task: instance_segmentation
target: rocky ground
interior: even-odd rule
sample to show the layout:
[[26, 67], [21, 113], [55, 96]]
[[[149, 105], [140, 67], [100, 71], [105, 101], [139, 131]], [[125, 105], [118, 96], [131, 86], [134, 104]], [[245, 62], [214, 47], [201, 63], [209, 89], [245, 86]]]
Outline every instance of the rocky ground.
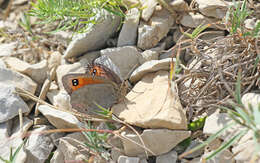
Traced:
[[[46, 34], [54, 25], [38, 25], [36, 17], [29, 17], [30, 27], [24, 25], [27, 19], [24, 15], [31, 7], [27, 0], [0, 0], [0, 106], [1, 140], [0, 156], [5, 159], [9, 158], [11, 148], [15, 151], [19, 146], [23, 145], [17, 156], [17, 162], [36, 163], [49, 162], [53, 163], [89, 161], [89, 162], [150, 163], [200, 162], [243, 127], [237, 126], [228, 130], [207, 146], [183, 157], [179, 156], [205, 141], [207, 137], [215, 133], [232, 120], [227, 113], [220, 111], [219, 106], [228, 106], [227, 102], [234, 99], [235, 84], [238, 78], [238, 71], [241, 75], [241, 87], [242, 101], [245, 106], [249, 103], [256, 106], [260, 100], [259, 89], [259, 74], [260, 66], [256, 59], [260, 54], [258, 47], [260, 43], [252, 39], [243, 38], [238, 35], [230, 35], [229, 24], [223, 23], [229, 6], [232, 2], [219, 0], [213, 1], [201, 0], [187, 1], [183, 0], [163, 1], [151, 0], [141, 1], [141, 6], [127, 10], [125, 19], [121, 25], [121, 18], [104, 10], [99, 23], [92, 26], [90, 30], [84, 33], [73, 33], [69, 31], [60, 31], [53, 34]], [[92, 62], [104, 65], [112, 70], [122, 81], [115, 89], [104, 85], [92, 85], [83, 87], [69, 95], [64, 89], [62, 77], [68, 74], [86, 74], [86, 67]], [[253, 151], [252, 133], [248, 133], [231, 147], [208, 162], [248, 162], [251, 158]], [[247, 7], [253, 12], [244, 23], [247, 30], [253, 29], [260, 18], [260, 1], [249, 1]], [[197, 37], [192, 39], [182, 34], [182, 30], [190, 33], [201, 24], [209, 26]], [[102, 107], [111, 108], [113, 115], [109, 112], [102, 118], [93, 113], [101, 109], [92, 103], [93, 99]], [[190, 123], [203, 118], [207, 117], [205, 123], [195, 129], [188, 127]], [[138, 4], [139, 0], [124, 0], [125, 4], [132, 6]], [[95, 128], [94, 132], [80, 132]]]

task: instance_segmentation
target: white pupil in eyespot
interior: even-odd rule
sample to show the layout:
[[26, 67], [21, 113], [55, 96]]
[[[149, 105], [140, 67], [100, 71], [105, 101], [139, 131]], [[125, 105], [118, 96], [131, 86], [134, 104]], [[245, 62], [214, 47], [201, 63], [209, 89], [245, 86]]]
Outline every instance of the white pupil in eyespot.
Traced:
[[78, 84], [78, 80], [77, 79], [73, 79], [72, 81], [72, 85], [75, 86], [79, 85]]
[[96, 69], [93, 69], [92, 75], [95, 75], [97, 71]]

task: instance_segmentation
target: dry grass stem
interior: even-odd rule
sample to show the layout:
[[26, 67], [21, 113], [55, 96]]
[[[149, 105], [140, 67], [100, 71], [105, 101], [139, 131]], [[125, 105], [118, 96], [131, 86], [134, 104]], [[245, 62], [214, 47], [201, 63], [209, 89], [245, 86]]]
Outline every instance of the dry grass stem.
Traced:
[[[238, 72], [241, 71], [241, 89], [242, 95], [253, 89], [259, 89], [260, 87], [259, 81], [260, 63], [256, 61], [257, 56], [259, 56], [259, 43], [258, 39], [251, 39], [237, 35], [227, 36], [224, 38], [216, 38], [205, 41], [198, 38], [206, 34], [210, 34], [212, 32], [203, 32], [194, 39], [189, 39], [185, 40], [179, 39], [179, 41], [173, 48], [189, 48], [193, 57], [193, 65], [186, 65], [187, 69], [185, 69], [183, 75], [180, 75], [175, 81], [179, 87], [179, 94], [182, 104], [186, 109], [191, 108], [197, 110], [197, 109], [206, 111], [210, 108], [218, 108], [214, 105], [225, 104], [229, 99], [234, 100], [235, 84], [238, 78]], [[197, 115], [196, 111], [193, 115]]]

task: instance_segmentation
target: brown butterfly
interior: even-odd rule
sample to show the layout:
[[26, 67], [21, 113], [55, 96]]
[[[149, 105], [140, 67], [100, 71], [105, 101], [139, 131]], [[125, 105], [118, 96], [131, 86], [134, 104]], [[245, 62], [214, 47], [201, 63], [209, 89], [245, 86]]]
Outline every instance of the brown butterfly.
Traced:
[[121, 81], [121, 79], [112, 71], [108, 68], [100, 64], [89, 64], [87, 67], [87, 69], [86, 73], [73, 73], [63, 76], [62, 81], [63, 84], [65, 89], [68, 93], [68, 94], [72, 94], [72, 92], [86, 85], [97, 84], [107, 84], [120, 85]]
[[[97, 108], [96, 103], [106, 108], [110, 107], [117, 102], [119, 94], [119, 88], [121, 84], [121, 79], [111, 70], [105, 66], [97, 63], [93, 63], [88, 65], [86, 69], [86, 73], [74, 73], [68, 74], [62, 77], [62, 82], [65, 89], [71, 97], [72, 104], [79, 105], [83, 104], [81, 108], [76, 108], [76, 110], [83, 111], [83, 113], [85, 108], [88, 114], [90, 110]], [[84, 97], [81, 96], [84, 95]]]

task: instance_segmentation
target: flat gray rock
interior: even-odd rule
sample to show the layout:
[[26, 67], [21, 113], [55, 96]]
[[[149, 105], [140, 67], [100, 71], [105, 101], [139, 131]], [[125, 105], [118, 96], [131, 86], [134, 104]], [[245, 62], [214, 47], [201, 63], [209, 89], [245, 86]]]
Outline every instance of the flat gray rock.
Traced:
[[[23, 119], [23, 126], [21, 130], [20, 128], [19, 119], [17, 118], [14, 119], [16, 120], [9, 120], [8, 122], [0, 124], [0, 136], [1, 140], [0, 145], [1, 148], [0, 149], [1, 157], [5, 159], [9, 160], [10, 152], [11, 147], [13, 152], [24, 142], [21, 135], [26, 133], [33, 123], [32, 120], [29, 119], [25, 117]], [[26, 154], [23, 148], [22, 147], [18, 154], [15, 161], [13, 162], [26, 163]], [[12, 133], [8, 131], [8, 130], [12, 129]]]
[[[204, 149], [202, 148], [189, 154], [184, 157], [185, 158], [191, 159], [194, 158], [198, 157], [202, 155], [203, 155], [204, 151]], [[203, 142], [198, 139], [194, 139], [196, 140], [192, 140], [189, 146], [186, 148], [185, 152], [187, 152], [198, 146], [202, 144]]]
[[133, 9], [128, 10], [128, 12], [122, 28], [118, 38], [117, 46], [119, 47], [132, 45], [136, 45], [137, 39], [137, 31], [140, 17], [140, 13], [138, 9], [137, 8], [133, 8]]
[[172, 150], [174, 151], [167, 152], [169, 153], [163, 154], [161, 155], [156, 157], [156, 163], [176, 163], [177, 159], [178, 159], [178, 155], [176, 151]]
[[[146, 147], [152, 151], [156, 156], [167, 153], [168, 152], [179, 143], [190, 136], [191, 132], [190, 131], [178, 130], [158, 129], [145, 129], [141, 135], [140, 135]], [[128, 156], [132, 156], [132, 157], [136, 156], [145, 155], [144, 149], [130, 141], [125, 139], [122, 139], [125, 153]], [[136, 134], [125, 133], [123, 132], [122, 134], [135, 142], [141, 144], [140, 139]], [[152, 154], [148, 152], [149, 156], [150, 155]]]
[[[191, 13], [184, 15], [181, 20], [180, 23], [184, 26], [188, 27], [195, 28], [204, 22], [202, 21], [205, 21], [205, 16], [198, 13], [197, 14]], [[204, 24], [206, 24], [205, 22]]]
[[43, 126], [32, 131], [38, 133], [36, 134], [31, 134], [28, 139], [26, 143], [25, 150], [27, 154], [27, 157], [26, 162], [35, 163], [44, 163], [49, 156], [51, 152], [54, 147], [52, 140], [48, 134], [40, 134], [37, 132], [45, 131], [51, 129], [51, 127], [47, 126]]
[[159, 60], [154, 60], [148, 61], [143, 64], [136, 69], [134, 71], [131, 75], [130, 77], [130, 81], [134, 83], [138, 81], [145, 75], [148, 73], [155, 72], [161, 70], [169, 70], [170, 68], [170, 66], [171, 58], [165, 58], [167, 59]]
[[68, 134], [67, 136], [60, 139], [58, 148], [57, 148], [64, 157], [64, 160], [74, 160], [79, 162], [83, 162], [83, 160], [88, 160], [89, 154], [87, 150], [86, 149], [85, 151], [86, 147], [82, 146], [82, 143], [87, 142], [89, 142], [88, 141], [84, 135], [80, 132], [76, 132], [74, 133]]
[[47, 71], [48, 69], [47, 64], [47, 60], [42, 60], [41, 62], [34, 64], [30, 64], [19, 59], [14, 57], [6, 57], [4, 60], [5, 62], [10, 68], [11, 69], [21, 73], [27, 75], [32, 79], [37, 82], [37, 83], [42, 84], [47, 77]]
[[141, 16], [143, 20], [148, 21], [153, 14], [156, 6], [158, 3], [156, 0], [145, 0], [141, 1], [143, 9], [142, 11], [142, 15]]
[[12, 126], [13, 122], [14, 121], [10, 120], [2, 123], [0, 123], [0, 139], [3, 140], [7, 139], [11, 134]]
[[245, 23], [245, 27], [251, 30], [253, 30], [260, 20], [255, 19], [257, 18], [254, 18], [250, 19], [246, 19], [244, 23]]
[[171, 1], [169, 5], [171, 6], [174, 11], [183, 12], [185, 12], [189, 10], [189, 6], [185, 0], [175, 0]]
[[140, 52], [138, 51], [136, 47], [132, 46], [126, 46], [122, 47], [114, 48], [109, 48], [102, 50], [101, 51], [101, 57], [103, 56], [107, 56], [118, 68], [120, 72], [121, 77], [124, 79], [125, 79], [131, 70], [137, 65], [139, 65], [139, 59], [141, 56]]
[[3, 60], [0, 58], [0, 68], [6, 68], [6, 66]]
[[226, 15], [226, 11], [228, 10], [229, 5], [230, 5], [233, 3], [231, 2], [219, 0], [209, 1], [211, 0], [195, 0], [195, 1], [198, 5], [199, 10], [202, 14], [207, 16], [210, 17], [214, 17], [220, 19], [221, 19]]
[[100, 57], [100, 51], [90, 51], [92, 52], [88, 52], [84, 54], [80, 57], [79, 58], [79, 62], [83, 64], [81, 65], [87, 66], [87, 64], [92, 63], [96, 58]]
[[141, 48], [143, 50], [149, 49], [156, 46], [159, 42], [161, 40], [165, 37], [174, 23], [174, 19], [171, 15], [167, 10], [164, 9], [160, 11], [156, 11], [150, 21], [148, 22], [141, 21], [141, 22], [138, 29], [138, 36], [137, 47]]
[[[215, 18], [207, 18], [203, 15], [199, 13], [197, 13], [195, 14], [191, 12], [183, 16], [181, 20], [180, 21], [181, 25], [188, 27], [195, 28], [198, 26], [202, 24], [203, 25], [216, 22], [219, 20]], [[211, 26], [211, 28], [214, 28], [214, 26]]]
[[141, 57], [139, 57], [139, 63], [142, 64], [148, 61], [154, 60], [158, 60], [159, 58], [160, 52], [164, 50], [166, 46], [166, 43], [162, 42], [164, 43], [159, 44], [159, 46], [157, 46], [157, 47], [146, 50], [141, 53]]
[[52, 125], [59, 129], [72, 128], [78, 128], [80, 127], [80, 123], [77, 118], [73, 115], [71, 114], [60, 110], [54, 109], [46, 105], [40, 105], [38, 109], [48, 120]]
[[63, 153], [58, 149], [56, 149], [54, 153], [52, 159], [51, 157], [50, 163], [61, 163], [65, 162]]
[[95, 24], [90, 27], [86, 33], [83, 33], [75, 35], [69, 45], [65, 53], [64, 58], [67, 59], [72, 57], [76, 57], [84, 53], [91, 51], [97, 50], [105, 46], [107, 39], [113, 34], [117, 31], [118, 27], [120, 24], [120, 17], [118, 16], [113, 15], [104, 10], [102, 11], [102, 15], [100, 14], [97, 16], [100, 23]]
[[169, 71], [160, 71], [154, 73], [150, 73], [144, 76], [133, 88], [125, 97], [122, 101], [112, 107], [112, 110], [114, 114], [126, 122], [130, 124], [144, 128], [166, 128], [176, 130], [185, 130], [187, 127], [187, 121], [185, 111], [182, 106], [179, 99], [177, 89], [173, 89], [177, 87], [176, 83], [172, 82], [171, 85], [172, 89], [170, 89], [169, 84]]
[[158, 60], [159, 56], [158, 58], [159, 54], [159, 52], [151, 50], [145, 50], [145, 51], [141, 53], [141, 56], [143, 57], [140, 57], [139, 62], [142, 64], [148, 61], [154, 60]]
[[251, 104], [252, 108], [254, 108], [255, 109], [256, 107], [257, 109], [260, 102], [260, 94], [258, 93], [247, 93], [243, 95], [241, 100], [242, 100], [243, 105], [244, 105], [248, 112], [250, 112], [250, 107], [249, 107]]
[[16, 85], [14, 86], [25, 90], [28, 91], [33, 94], [35, 93], [37, 86], [37, 84], [31, 79], [27, 76], [17, 72], [13, 71], [9, 69], [1, 68], [0, 66], [0, 83], [5, 84], [11, 84]]
[[[235, 122], [229, 117], [228, 113], [219, 113], [218, 109], [215, 113], [211, 114], [210, 116], [206, 118], [205, 124], [203, 128], [203, 134], [210, 135], [212, 135], [216, 133], [223, 128], [228, 124]], [[238, 124], [236, 124], [231, 127], [227, 129], [220, 135], [219, 134], [219, 138], [223, 139], [225, 141], [229, 141], [230, 139], [241, 131], [245, 129], [246, 128]]]
[[27, 105], [20, 96], [19, 97], [15, 91], [15, 86], [11, 85], [4, 84], [0, 83], [0, 107], [1, 105], [0, 114], [0, 123], [5, 122], [11, 119], [17, 115], [18, 115], [18, 110], [21, 109], [23, 113], [25, 113], [29, 111], [29, 109]]
[[140, 159], [141, 158], [135, 157], [130, 157], [121, 155], [118, 159], [118, 163], [139, 163]]
[[1, 44], [0, 47], [0, 57], [6, 56], [10, 56], [14, 53], [15, 49], [17, 46], [17, 42], [13, 42], [11, 43]]

